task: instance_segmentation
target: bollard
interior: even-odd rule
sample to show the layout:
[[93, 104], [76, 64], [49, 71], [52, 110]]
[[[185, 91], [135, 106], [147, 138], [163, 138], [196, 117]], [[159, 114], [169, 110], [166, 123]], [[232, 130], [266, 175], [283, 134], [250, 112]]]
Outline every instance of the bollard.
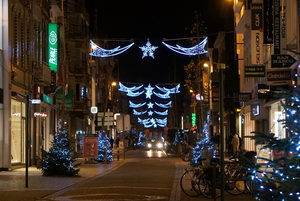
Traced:
[[117, 151], [117, 159], [119, 162], [119, 148]]

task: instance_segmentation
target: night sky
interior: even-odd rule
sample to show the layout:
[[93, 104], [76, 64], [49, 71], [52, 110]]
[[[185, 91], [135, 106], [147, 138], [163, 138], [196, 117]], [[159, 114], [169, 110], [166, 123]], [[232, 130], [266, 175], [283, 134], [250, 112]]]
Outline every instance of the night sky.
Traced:
[[[183, 83], [185, 76], [183, 68], [192, 59], [196, 60], [198, 56], [187, 56], [176, 53], [168, 49], [161, 43], [163, 38], [170, 39], [179, 39], [172, 41], [164, 41], [172, 45], [178, 44], [184, 47], [191, 47], [190, 41], [181, 39], [197, 36], [197, 34], [190, 34], [192, 25], [197, 22], [195, 11], [198, 13], [198, 21], [203, 23], [205, 33], [209, 38], [210, 47], [218, 32], [226, 30], [227, 21], [225, 14], [232, 11], [232, 3], [224, 2], [226, 0], [195, 0], [191, 1], [187, 0], [156, 0], [148, 1], [144, 0], [136, 1], [138, 0], [101, 1], [97, 0], [98, 18], [97, 34], [93, 36], [97, 39], [102, 39], [133, 40], [136, 44], [124, 53], [115, 57], [119, 60], [119, 65], [116, 69], [118, 72], [120, 81], [146, 84]], [[148, 57], [142, 58], [142, 52], [138, 47], [146, 44], [148, 38], [152, 45], [160, 47], [154, 53], [155, 59]], [[119, 45], [122, 47], [127, 45], [131, 42], [121, 42], [107, 42], [105, 49], [110, 49]]]

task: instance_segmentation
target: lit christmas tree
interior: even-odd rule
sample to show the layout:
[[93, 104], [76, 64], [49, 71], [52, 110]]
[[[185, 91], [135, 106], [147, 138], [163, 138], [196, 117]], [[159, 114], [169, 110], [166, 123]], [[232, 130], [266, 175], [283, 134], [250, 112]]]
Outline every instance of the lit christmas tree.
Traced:
[[95, 160], [98, 162], [111, 162], [113, 161], [112, 148], [110, 144], [110, 140], [108, 136], [106, 134], [100, 133], [98, 139], [98, 158]]
[[69, 176], [77, 176], [80, 169], [77, 168], [82, 164], [78, 163], [74, 165], [75, 159], [70, 156], [70, 153], [73, 149], [68, 147], [69, 143], [67, 138], [68, 130], [67, 128], [63, 127], [63, 123], [61, 119], [58, 122], [58, 127], [57, 132], [55, 135], [54, 140], [52, 143], [52, 147], [48, 150], [50, 151], [42, 150], [42, 158], [38, 158], [38, 160], [37, 169], [41, 169], [44, 176], [62, 175]]
[[299, 87], [290, 92], [283, 89], [279, 98], [282, 98], [281, 103], [284, 109], [285, 118], [277, 120], [283, 124], [286, 131], [286, 138], [282, 139], [275, 137], [275, 134], [268, 134], [268, 135], [257, 132], [252, 132], [256, 135], [252, 138], [255, 139], [257, 144], [264, 144], [263, 149], [269, 148], [277, 156], [272, 159], [260, 158], [267, 161], [267, 166], [270, 171], [261, 173], [256, 171], [257, 169], [264, 170], [259, 165], [252, 169], [253, 173], [253, 180], [256, 185], [253, 192], [254, 192], [254, 198], [262, 201], [291, 201], [300, 200], [300, 138], [299, 134], [300, 126], [299, 122], [300, 118], [300, 89]]

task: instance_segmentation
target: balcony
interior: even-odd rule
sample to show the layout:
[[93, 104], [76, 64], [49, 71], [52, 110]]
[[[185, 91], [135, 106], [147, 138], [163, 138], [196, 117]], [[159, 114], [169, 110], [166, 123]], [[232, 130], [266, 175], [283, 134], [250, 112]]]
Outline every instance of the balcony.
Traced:
[[43, 61], [35, 61], [34, 64], [34, 79], [36, 83], [42, 85], [47, 86], [51, 84], [51, 71], [47, 63]]
[[72, 59], [71, 64], [69, 67], [69, 73], [72, 74], [79, 76], [86, 76], [91, 75], [91, 67], [88, 67], [87, 63], [86, 61], [78, 60], [73, 60]]
[[75, 100], [74, 104], [74, 108], [69, 111], [73, 111], [82, 112], [85, 114], [89, 114], [90, 112], [91, 105], [92, 101], [91, 99], [83, 98], [78, 99], [80, 100]]

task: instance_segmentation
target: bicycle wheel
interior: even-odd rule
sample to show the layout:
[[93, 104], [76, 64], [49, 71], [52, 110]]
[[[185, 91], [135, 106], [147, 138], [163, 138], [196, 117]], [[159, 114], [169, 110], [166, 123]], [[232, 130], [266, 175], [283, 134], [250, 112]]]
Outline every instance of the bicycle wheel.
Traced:
[[191, 197], [196, 197], [200, 195], [202, 195], [201, 194], [198, 189], [198, 183], [200, 172], [199, 170], [195, 169], [191, 169], [186, 171], [185, 171], [181, 177], [180, 181], [180, 185], [183, 192], [187, 195]]
[[188, 162], [190, 158], [190, 153], [182, 153], [181, 155], [181, 159], [186, 162]]
[[240, 180], [242, 181], [238, 180], [227, 180], [226, 182], [226, 186], [225, 188], [226, 192], [227, 192], [232, 195], [239, 195], [246, 192], [248, 189], [246, 185], [246, 181]]
[[207, 179], [206, 175], [204, 173], [200, 175], [199, 180], [198, 186], [199, 190], [203, 196], [207, 197], [208, 198], [220, 197], [221, 193], [220, 186], [216, 181], [215, 188], [214, 190], [212, 180]]
[[235, 173], [235, 174], [230, 177], [233, 179], [228, 179], [227, 183], [229, 184], [227, 189], [226, 190], [228, 193], [234, 195], [238, 195], [243, 193], [247, 193], [249, 190], [249, 182], [247, 182], [249, 178], [248, 173], [246, 170], [242, 169], [241, 169]]

